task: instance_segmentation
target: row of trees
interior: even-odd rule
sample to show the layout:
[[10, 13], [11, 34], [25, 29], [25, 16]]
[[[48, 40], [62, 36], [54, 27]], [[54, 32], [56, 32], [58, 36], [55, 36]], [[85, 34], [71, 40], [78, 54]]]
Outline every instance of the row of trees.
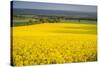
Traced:
[[87, 18], [75, 17], [71, 17], [67, 16], [69, 17], [65, 16], [46, 16], [40, 15], [42, 16], [38, 15], [29, 16], [25, 15], [17, 15], [19, 16], [14, 16], [14, 20], [15, 19], [21, 20], [19, 19], [23, 20], [21, 19], [25, 20], [23, 19], [29, 19], [29, 23], [31, 24], [35, 23], [33, 24], [40, 23], [52, 23], [65, 22], [68, 20], [74, 20], [80, 22], [80, 20], [89, 20], [96, 21], [98, 19], [91, 18], [85, 17]]
[[76, 20], [80, 22], [80, 19], [79, 18], [75, 18], [63, 17], [51, 16], [45, 16], [47, 17], [43, 16], [38, 16], [40, 17], [32, 17], [29, 22], [42, 23], [53, 23], [66, 22], [68, 20]]

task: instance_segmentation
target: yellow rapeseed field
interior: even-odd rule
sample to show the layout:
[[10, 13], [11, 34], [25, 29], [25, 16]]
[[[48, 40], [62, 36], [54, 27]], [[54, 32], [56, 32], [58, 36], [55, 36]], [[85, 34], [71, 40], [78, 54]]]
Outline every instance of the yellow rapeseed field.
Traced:
[[67, 23], [43, 23], [45, 24], [40, 24], [32, 25], [22, 26], [12, 27], [13, 31], [12, 29], [13, 35], [12, 33], [13, 38], [12, 47], [12, 63], [14, 66], [29, 65], [46, 64], [59, 64], [64, 63], [79, 62], [83, 62], [96, 61], [97, 59], [97, 37], [96, 24], [89, 24]]

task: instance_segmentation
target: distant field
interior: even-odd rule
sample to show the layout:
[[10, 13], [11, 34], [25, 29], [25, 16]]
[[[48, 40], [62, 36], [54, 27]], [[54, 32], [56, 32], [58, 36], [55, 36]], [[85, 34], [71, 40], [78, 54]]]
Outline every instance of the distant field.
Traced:
[[[14, 22], [12, 23], [14, 27], [15, 26], [25, 26], [35, 24], [33, 25], [37, 24], [40, 24], [44, 22], [36, 22], [31, 19], [16, 19], [12, 21]], [[55, 23], [76, 23], [87, 24], [91, 24], [89, 23], [93, 24], [96, 24], [97, 21], [87, 20], [79, 20], [81, 21], [77, 20], [62, 20], [62, 22], [52, 22]], [[43, 23], [51, 23], [47, 21], [46, 21]]]
[[12, 27], [13, 31], [12, 30], [13, 34], [12, 53], [12, 61], [13, 65], [18, 65], [16, 66], [23, 65], [28, 65], [45, 64], [53, 64], [64, 63], [79, 62], [83, 62], [96, 61], [97, 59], [97, 28], [96, 24], [89, 24], [69, 23], [45, 23], [43, 24], [30, 25], [22, 26]]

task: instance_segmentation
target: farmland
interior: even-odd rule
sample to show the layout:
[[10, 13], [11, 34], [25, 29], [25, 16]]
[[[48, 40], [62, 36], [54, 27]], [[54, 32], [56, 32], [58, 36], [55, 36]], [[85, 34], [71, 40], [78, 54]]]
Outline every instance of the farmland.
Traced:
[[12, 63], [14, 66], [27, 65], [51, 64], [71, 63], [72, 62], [76, 63], [77, 62], [83, 62], [96, 61], [97, 59], [97, 33], [96, 24], [92, 24], [88, 23], [89, 24], [81, 23], [82, 24], [76, 23], [62, 23], [58, 22], [60, 23], [45, 23], [32, 25], [20, 26], [15, 27], [11, 27], [12, 29], [12, 39], [13, 37], [12, 46]]

